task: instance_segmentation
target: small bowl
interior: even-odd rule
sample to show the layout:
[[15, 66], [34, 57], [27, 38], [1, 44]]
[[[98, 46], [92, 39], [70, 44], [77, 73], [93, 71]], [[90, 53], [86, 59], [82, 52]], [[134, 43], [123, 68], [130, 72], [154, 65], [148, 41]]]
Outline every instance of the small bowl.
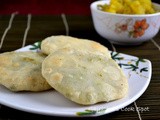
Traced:
[[[110, 41], [111, 43], [125, 45], [137, 45], [142, 43], [151, 39], [158, 33], [160, 26], [160, 12], [152, 14], [137, 15], [117, 14], [106, 12], [102, 11], [98, 9], [97, 5], [101, 5], [108, 4], [110, 0], [106, 0], [104, 1], [97, 1], [93, 2], [90, 6], [93, 22], [95, 29], [99, 35], [100, 35]], [[160, 11], [160, 5], [155, 3], [153, 3], [154, 8], [159, 11]]]

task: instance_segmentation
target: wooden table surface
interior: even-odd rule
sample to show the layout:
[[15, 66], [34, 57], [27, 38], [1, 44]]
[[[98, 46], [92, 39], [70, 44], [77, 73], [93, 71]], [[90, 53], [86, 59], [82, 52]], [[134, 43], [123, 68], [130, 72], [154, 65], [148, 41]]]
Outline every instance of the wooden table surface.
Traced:
[[[45, 38], [52, 35], [69, 35], [74, 37], [85, 38], [97, 41], [106, 46], [111, 51], [115, 50], [118, 52], [128, 54], [142, 58], [149, 59], [152, 63], [152, 77], [149, 86], [142, 96], [137, 100], [133, 103], [126, 107], [129, 107], [127, 108], [134, 107], [132, 108], [141, 107], [143, 108], [148, 107], [148, 111], [140, 112], [142, 111], [121, 111], [123, 110], [118, 111], [108, 114], [97, 117], [93, 117], [92, 119], [97, 119], [118, 120], [147, 120], [156, 119], [156, 120], [160, 119], [160, 33], [156, 35], [153, 39], [140, 45], [136, 46], [126, 46], [112, 45], [106, 40], [99, 36], [94, 29], [91, 16], [72, 16], [61, 14], [63, 15], [49, 16], [37, 16], [29, 14], [30, 15], [19, 15], [15, 13], [11, 15], [0, 15], [0, 36], [1, 40], [0, 47], [0, 51], [1, 53], [18, 49], [24, 46], [32, 44]], [[29, 113], [21, 111], [5, 106], [1, 104], [0, 107], [0, 120], [13, 120], [22, 119], [22, 115], [24, 119], [36, 119], [45, 120], [49, 119], [50, 120], [58, 118], [53, 116], [46, 116], [37, 114]], [[75, 119], [74, 117], [70, 118], [61, 117], [64, 119]], [[76, 118], [79, 119], [90, 119], [88, 118]]]

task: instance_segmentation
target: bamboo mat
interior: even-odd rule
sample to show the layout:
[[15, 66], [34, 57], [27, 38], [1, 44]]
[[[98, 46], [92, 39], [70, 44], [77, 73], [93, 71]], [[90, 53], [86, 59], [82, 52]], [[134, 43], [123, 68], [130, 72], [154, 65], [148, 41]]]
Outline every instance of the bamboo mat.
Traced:
[[[136, 46], [125, 46], [113, 45], [109, 42], [98, 35], [94, 29], [92, 21], [91, 16], [71, 16], [63, 14], [54, 16], [35, 16], [30, 14], [26, 15], [18, 15], [16, 12], [11, 15], [3, 16], [2, 14], [0, 17], [0, 36], [1, 40], [0, 47], [0, 51], [1, 53], [18, 49], [24, 46], [32, 44], [38, 41], [42, 40], [48, 36], [55, 35], [68, 35], [81, 38], [85, 38], [97, 41], [109, 48], [109, 50], [127, 54], [143, 58], [149, 59], [152, 63], [152, 75], [151, 82], [149, 86], [143, 95], [136, 101], [126, 108], [131, 108], [142, 107], [142, 108], [149, 107], [148, 111], [140, 112], [142, 111], [125, 111], [121, 110], [108, 114], [93, 118], [92, 119], [118, 120], [147, 120], [156, 119], [156, 120], [160, 119], [160, 33], [155, 37], [151, 40], [140, 45]], [[30, 119], [57, 119], [58, 117], [40, 115], [36, 114], [29, 113], [21, 111], [2, 105], [0, 105], [0, 120], [10, 120], [23, 119]], [[70, 118], [66, 118], [62, 117], [62, 119], [75, 119], [74, 117]], [[78, 119], [90, 119], [88, 118], [75, 118]]]

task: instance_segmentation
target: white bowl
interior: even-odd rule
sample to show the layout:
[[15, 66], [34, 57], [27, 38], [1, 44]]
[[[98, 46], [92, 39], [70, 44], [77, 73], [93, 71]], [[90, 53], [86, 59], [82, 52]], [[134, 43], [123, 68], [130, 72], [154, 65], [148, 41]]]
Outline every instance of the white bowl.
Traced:
[[[97, 5], [109, 4], [109, 0], [104, 0], [106, 1], [99, 1], [93, 2], [90, 6], [93, 22], [95, 29], [97, 32], [97, 33], [111, 42], [116, 44], [127, 45], [135, 45], [140, 44], [145, 41], [147, 41], [153, 38], [158, 32], [160, 28], [160, 12], [152, 14], [138, 15], [117, 14], [102, 11], [97, 8]], [[154, 7], [156, 10], [160, 11], [160, 5], [155, 3], [153, 3]]]

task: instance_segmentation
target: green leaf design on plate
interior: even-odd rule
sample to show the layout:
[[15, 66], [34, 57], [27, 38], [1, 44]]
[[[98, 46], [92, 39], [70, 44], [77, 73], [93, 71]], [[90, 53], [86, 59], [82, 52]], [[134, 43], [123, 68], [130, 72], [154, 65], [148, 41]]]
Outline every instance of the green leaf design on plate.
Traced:
[[29, 49], [31, 50], [40, 50], [41, 48], [41, 41], [37, 42], [31, 45], [33, 46]]
[[143, 72], [147, 72], [148, 70], [148, 68], [146, 67], [144, 68], [143, 68], [139, 71], [142, 73]]
[[136, 62], [136, 66], [138, 66], [140, 62], [145, 62], [145, 60], [143, 59], [138, 58], [138, 60]]
[[119, 57], [119, 53], [115, 52], [111, 52], [111, 56], [113, 60], [123, 60], [124, 58], [123, 57]]
[[82, 112], [77, 112], [76, 115], [81, 116], [86, 116], [91, 115], [100, 114], [104, 113], [106, 109], [94, 110], [87, 110], [89, 109], [86, 110]]
[[132, 69], [132, 71], [136, 71], [139, 67], [136, 66], [132, 64], [131, 64], [127, 66], [131, 66], [125, 69]]
[[147, 62], [143, 59], [139, 58], [135, 60], [136, 59], [131, 59], [130, 62], [132, 63], [120, 63], [120, 60], [125, 60], [125, 58], [118, 55], [121, 54], [116, 52], [111, 52], [111, 55], [112, 59], [118, 62], [118, 64], [121, 68], [124, 67], [124, 69], [132, 69], [130, 70], [135, 71], [139, 70], [140, 73], [145, 72], [149, 71], [148, 70], [148, 68], [147, 67], [141, 68], [140, 67], [140, 63], [144, 63]]

